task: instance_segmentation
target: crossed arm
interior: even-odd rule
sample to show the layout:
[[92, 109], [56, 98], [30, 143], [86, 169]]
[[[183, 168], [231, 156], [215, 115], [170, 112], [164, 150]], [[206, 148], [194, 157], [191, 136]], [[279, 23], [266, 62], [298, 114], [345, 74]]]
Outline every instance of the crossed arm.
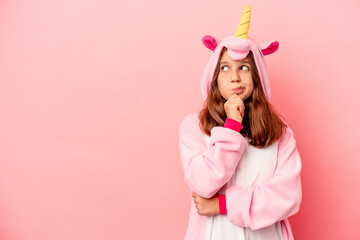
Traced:
[[[245, 187], [232, 186], [225, 191], [227, 214], [231, 222], [239, 226], [250, 228], [253, 230], [268, 226], [274, 222], [284, 219], [296, 213], [299, 209], [302, 197], [300, 174], [301, 166], [301, 162], [299, 154], [296, 147], [296, 143], [293, 133], [288, 127], [279, 142], [278, 147], [278, 160], [275, 172], [272, 177], [253, 186]], [[198, 133], [191, 133], [190, 125], [196, 126], [197, 123], [188, 122], [188, 124], [184, 124], [180, 130], [180, 146], [185, 174], [185, 179], [193, 193], [193, 200], [200, 215], [211, 216], [221, 214], [221, 200], [219, 201], [218, 191], [229, 179], [232, 175], [240, 157], [243, 151], [243, 141], [240, 134], [232, 130], [220, 127], [213, 127], [209, 150]]]

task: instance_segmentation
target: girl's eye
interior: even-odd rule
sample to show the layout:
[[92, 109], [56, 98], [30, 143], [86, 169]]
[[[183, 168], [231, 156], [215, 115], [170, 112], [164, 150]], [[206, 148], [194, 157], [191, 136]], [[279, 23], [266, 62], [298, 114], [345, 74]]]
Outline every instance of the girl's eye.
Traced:
[[244, 65], [239, 68], [242, 70], [248, 71], [249, 69], [249, 67], [245, 65]]
[[228, 66], [223, 66], [220, 68], [224, 71], [227, 71], [229, 69]]

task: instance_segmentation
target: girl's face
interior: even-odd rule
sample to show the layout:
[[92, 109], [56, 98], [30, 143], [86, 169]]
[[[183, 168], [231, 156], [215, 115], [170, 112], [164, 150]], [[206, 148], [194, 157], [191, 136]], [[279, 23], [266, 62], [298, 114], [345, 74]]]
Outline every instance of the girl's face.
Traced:
[[220, 60], [220, 70], [217, 79], [218, 86], [221, 94], [223, 98], [227, 100], [231, 95], [236, 94], [244, 101], [251, 96], [254, 86], [250, 68], [250, 63], [248, 57], [242, 60], [232, 60], [228, 54], [227, 50], [225, 50]]

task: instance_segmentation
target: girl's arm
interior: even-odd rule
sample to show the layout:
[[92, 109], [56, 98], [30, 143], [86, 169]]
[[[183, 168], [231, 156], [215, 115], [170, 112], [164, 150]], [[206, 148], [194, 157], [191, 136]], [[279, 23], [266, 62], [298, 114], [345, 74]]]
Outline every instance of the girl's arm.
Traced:
[[284, 219], [298, 212], [302, 198], [302, 194], [300, 174], [301, 168], [301, 160], [296, 146], [296, 142], [293, 133], [288, 126], [278, 144], [278, 155], [277, 166], [273, 176], [269, 179], [250, 187], [242, 187], [232, 186], [226, 190], [226, 206], [224, 209], [224, 199], [219, 199], [220, 206], [223, 210], [222, 213], [227, 212], [229, 220], [236, 225], [254, 230], [262, 228]]
[[210, 198], [217, 193], [224, 184], [226, 184], [233, 174], [244, 150], [246, 145], [246, 139], [238, 132], [230, 128], [218, 126], [211, 129], [210, 147], [208, 148], [203, 134], [200, 129], [198, 115], [198, 113], [187, 115], [182, 121], [179, 128], [179, 145], [182, 164], [184, 172], [184, 178], [192, 191], [205, 198]]

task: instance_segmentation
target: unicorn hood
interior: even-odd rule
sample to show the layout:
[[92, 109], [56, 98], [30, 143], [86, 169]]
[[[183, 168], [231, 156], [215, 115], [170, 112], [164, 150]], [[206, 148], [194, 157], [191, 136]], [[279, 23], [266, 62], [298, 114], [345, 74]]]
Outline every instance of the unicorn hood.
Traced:
[[261, 43], [247, 36], [250, 23], [251, 11], [250, 6], [246, 5], [239, 24], [234, 35], [228, 36], [219, 41], [214, 37], [210, 35], [206, 35], [202, 37], [202, 41], [205, 46], [213, 52], [205, 68], [201, 81], [201, 86], [202, 96], [205, 102], [210, 90], [211, 83], [218, 60], [223, 47], [226, 47], [229, 55], [233, 60], [243, 60], [248, 54], [250, 50], [253, 54], [258, 72], [259, 72], [261, 84], [266, 96], [269, 101], [271, 96], [270, 85], [265, 62], [264, 56], [274, 53], [278, 48], [280, 44], [276, 41], [272, 41]]

